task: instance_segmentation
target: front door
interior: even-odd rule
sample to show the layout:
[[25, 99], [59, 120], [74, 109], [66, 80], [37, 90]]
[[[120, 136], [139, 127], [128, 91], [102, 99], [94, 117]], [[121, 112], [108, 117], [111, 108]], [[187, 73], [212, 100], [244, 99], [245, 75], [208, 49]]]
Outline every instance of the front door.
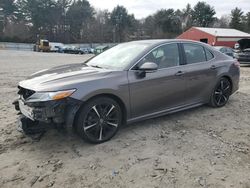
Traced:
[[[131, 112], [132, 118], [134, 118], [155, 113], [179, 106], [185, 104], [186, 100], [185, 94], [186, 92], [186, 81], [183, 77], [183, 68], [181, 65], [181, 61], [178, 44], [174, 43], [166, 44], [157, 48], [151, 52], [141, 60], [133, 70], [128, 71], [128, 75], [130, 92], [130, 96]], [[138, 69], [144, 62], [153, 62], [159, 65], [157, 71], [147, 73], [143, 76], [140, 75]]]

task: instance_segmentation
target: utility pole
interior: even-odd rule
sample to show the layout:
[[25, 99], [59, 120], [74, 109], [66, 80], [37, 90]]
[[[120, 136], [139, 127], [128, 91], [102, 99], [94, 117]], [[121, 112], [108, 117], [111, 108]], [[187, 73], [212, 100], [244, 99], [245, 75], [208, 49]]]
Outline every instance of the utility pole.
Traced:
[[4, 15], [3, 10], [0, 6], [0, 33], [2, 34], [4, 30]]
[[102, 44], [105, 40], [104, 39], [104, 27], [103, 29], [105, 22], [105, 20], [102, 16], [100, 19], [100, 23], [101, 29], [100, 27], [101, 31], [101, 38]]

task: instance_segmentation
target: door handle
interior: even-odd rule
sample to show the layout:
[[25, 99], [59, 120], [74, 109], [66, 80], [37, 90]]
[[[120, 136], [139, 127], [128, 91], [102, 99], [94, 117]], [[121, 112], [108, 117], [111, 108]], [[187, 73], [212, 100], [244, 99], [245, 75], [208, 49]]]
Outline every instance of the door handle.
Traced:
[[181, 76], [185, 73], [183, 71], [179, 71], [174, 75], [179, 76]]
[[218, 68], [214, 65], [213, 65], [209, 68], [211, 69], [215, 69]]

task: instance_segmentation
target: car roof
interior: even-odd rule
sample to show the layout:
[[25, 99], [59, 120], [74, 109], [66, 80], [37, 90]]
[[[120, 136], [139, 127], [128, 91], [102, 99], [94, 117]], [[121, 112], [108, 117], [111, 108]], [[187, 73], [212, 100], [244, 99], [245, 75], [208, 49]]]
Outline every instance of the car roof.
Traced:
[[102, 46], [97, 46], [96, 48], [97, 50], [107, 48], [109, 46], [107, 45], [100, 45]]
[[151, 39], [149, 40], [143, 40], [131, 41], [131, 43], [142, 43], [155, 44], [159, 44], [169, 42], [182, 42], [186, 41], [191, 42], [199, 42], [197, 41], [182, 39]]
[[146, 40], [132, 41], [128, 43], [130, 43], [147, 44], [151, 46], [151, 47], [156, 46], [167, 43], [176, 42], [190, 42], [199, 44], [209, 46], [208, 44], [197, 41], [192, 40], [180, 39], [154, 39], [150, 40]]
[[133, 62], [124, 69], [124, 70], [128, 70], [133, 66], [134, 66], [136, 62], [138, 62], [141, 58], [142, 57], [148, 53], [155, 48], [156, 48], [162, 45], [170, 43], [187, 43], [198, 44], [203, 46], [212, 51], [215, 51], [215, 49], [210, 45], [202, 42], [190, 40], [182, 39], [153, 39], [149, 40], [143, 40], [133, 41], [122, 43], [123, 44], [143, 44], [147, 46], [144, 51], [139, 54], [136, 58], [134, 58]]

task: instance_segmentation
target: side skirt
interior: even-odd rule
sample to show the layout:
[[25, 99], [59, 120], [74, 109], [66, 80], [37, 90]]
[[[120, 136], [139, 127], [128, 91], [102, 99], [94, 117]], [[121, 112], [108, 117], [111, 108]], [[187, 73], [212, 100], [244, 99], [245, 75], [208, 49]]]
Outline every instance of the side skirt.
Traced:
[[198, 102], [200, 103], [196, 103], [191, 105], [187, 105], [175, 107], [173, 108], [167, 109], [160, 111], [152, 113], [137, 117], [133, 118], [127, 120], [127, 124], [129, 124], [140, 121], [153, 118], [159, 117], [164, 115], [171, 114], [177, 112], [182, 111], [193, 108], [198, 107], [204, 105], [204, 103]]

